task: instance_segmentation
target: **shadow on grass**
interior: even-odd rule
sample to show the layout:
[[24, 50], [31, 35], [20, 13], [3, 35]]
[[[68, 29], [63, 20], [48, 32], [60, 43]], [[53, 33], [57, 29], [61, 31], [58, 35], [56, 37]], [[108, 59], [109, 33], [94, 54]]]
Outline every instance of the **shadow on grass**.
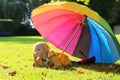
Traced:
[[38, 42], [40, 41], [47, 42], [46, 40], [40, 37], [35, 38], [37, 37], [32, 37], [24, 36], [22, 37], [0, 37], [0, 42], [14, 42], [26, 44]]
[[[120, 74], [120, 65], [116, 64], [83, 64], [85, 65], [81, 64], [83, 65], [71, 66], [68, 67], [64, 70], [71, 70], [69, 71], [77, 70], [81, 69], [80, 70], [83, 71], [82, 69], [85, 69], [94, 71], [107, 74], [111, 73], [116, 74]], [[63, 70], [60, 68], [50, 68], [52, 69], [59, 70]]]
[[[87, 64], [86, 65], [82, 65], [78, 66], [84, 68], [82, 69], [87, 69], [99, 72], [107, 74], [110, 73], [116, 74], [120, 74], [120, 65], [112, 64]], [[76, 66], [77, 68], [79, 67], [77, 66]]]

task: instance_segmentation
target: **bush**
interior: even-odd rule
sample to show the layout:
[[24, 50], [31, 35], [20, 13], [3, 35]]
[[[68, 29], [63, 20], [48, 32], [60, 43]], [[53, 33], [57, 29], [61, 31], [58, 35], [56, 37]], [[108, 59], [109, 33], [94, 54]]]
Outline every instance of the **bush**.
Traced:
[[30, 25], [23, 25], [19, 27], [15, 29], [15, 30], [13, 35], [16, 36], [27, 36], [40, 35], [35, 29], [32, 29]]

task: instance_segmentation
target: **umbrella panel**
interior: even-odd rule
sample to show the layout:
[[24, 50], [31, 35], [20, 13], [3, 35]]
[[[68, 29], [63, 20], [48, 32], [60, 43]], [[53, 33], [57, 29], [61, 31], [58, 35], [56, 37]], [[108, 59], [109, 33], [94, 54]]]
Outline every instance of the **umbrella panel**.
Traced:
[[76, 48], [74, 49], [73, 56], [75, 56], [79, 58], [84, 59], [88, 57], [89, 50], [90, 44], [90, 36], [89, 27], [86, 25], [88, 24], [84, 25], [80, 36], [78, 41], [77, 44]]

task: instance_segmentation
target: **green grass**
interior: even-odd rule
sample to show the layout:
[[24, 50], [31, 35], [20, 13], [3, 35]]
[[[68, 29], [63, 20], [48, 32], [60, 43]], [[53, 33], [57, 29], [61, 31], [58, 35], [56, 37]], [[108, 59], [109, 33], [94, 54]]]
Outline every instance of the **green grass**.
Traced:
[[[120, 61], [117, 62], [117, 64], [98, 64], [82, 65], [78, 66], [80, 67], [75, 67], [72, 69], [68, 69], [64, 71], [52, 69], [42, 68], [35, 68], [32, 66], [33, 62], [33, 53], [32, 48], [33, 44], [39, 41], [43, 41], [47, 43], [52, 49], [58, 52], [60, 52], [62, 51], [56, 48], [51, 44], [42, 38], [43, 37], [38, 36], [34, 36], [28, 37], [29, 36], [25, 36], [23, 37], [0, 37], [0, 80], [119, 80], [120, 78]], [[13, 76], [9, 75], [10, 72], [14, 72], [12, 71], [16, 71], [16, 74]], [[120, 41], [120, 35], [116, 35], [119, 41]], [[72, 57], [70, 58], [73, 59], [78, 60]], [[4, 68], [7, 67], [9, 68]]]

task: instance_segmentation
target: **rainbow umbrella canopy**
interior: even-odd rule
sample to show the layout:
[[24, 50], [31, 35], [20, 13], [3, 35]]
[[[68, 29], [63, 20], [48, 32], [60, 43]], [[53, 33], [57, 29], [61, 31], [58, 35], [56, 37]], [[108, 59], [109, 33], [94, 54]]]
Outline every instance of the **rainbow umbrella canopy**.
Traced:
[[61, 49], [71, 55], [82, 59], [88, 58], [94, 56], [96, 57], [96, 63], [113, 63], [120, 59], [120, 47], [118, 42], [114, 34], [109, 25], [98, 13], [83, 5], [78, 4], [73, 2], [57, 2], [55, 3], [50, 3], [40, 6], [33, 10], [31, 18], [35, 27], [35, 28], [42, 36], [53, 44], [57, 47]]

